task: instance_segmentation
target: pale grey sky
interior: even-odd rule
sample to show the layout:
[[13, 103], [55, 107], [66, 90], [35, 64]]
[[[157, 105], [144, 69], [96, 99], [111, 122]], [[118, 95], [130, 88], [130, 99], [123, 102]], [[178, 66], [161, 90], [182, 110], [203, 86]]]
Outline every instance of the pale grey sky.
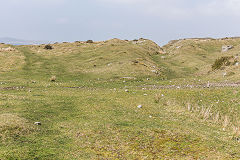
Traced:
[[240, 36], [240, 0], [0, 0], [0, 37], [9, 37], [33, 40], [68, 41], [85, 40], [92, 39], [96, 41], [100, 40], [104, 40], [112, 38], [128, 39], [145, 38], [152, 39], [161, 45], [166, 43], [170, 40], [175, 39], [193, 37], [214, 37]]

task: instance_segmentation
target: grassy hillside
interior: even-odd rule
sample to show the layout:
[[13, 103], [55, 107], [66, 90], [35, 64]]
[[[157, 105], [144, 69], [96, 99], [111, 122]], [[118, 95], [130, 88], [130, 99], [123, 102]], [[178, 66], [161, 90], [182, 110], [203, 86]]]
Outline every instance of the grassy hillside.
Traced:
[[127, 76], [158, 75], [157, 73], [153, 73], [152, 70], [161, 70], [157, 66], [157, 64], [152, 60], [151, 56], [156, 54], [160, 54], [161, 48], [151, 41], [147, 40], [139, 40], [136, 45], [134, 41], [126, 41], [115, 39], [103, 42], [88, 43], [82, 42], [68, 43], [56, 44], [52, 45], [54, 49], [50, 50], [44, 50], [44, 46], [33, 46], [28, 49], [37, 56], [40, 56], [45, 59], [54, 61], [62, 67], [60, 68], [64, 68], [66, 73], [73, 74], [86, 74], [96, 76], [103, 78], [117, 78]]
[[[233, 56], [238, 63], [239, 61], [240, 38], [225, 38], [223, 39], [187, 39], [172, 41], [168, 44], [163, 47], [166, 52], [168, 53], [167, 60], [164, 60], [168, 68], [169, 68], [173, 71], [180, 76], [184, 76], [189, 77], [197, 76], [200, 78], [204, 78], [210, 80], [218, 81], [229, 80], [237, 80], [239, 77], [239, 71], [238, 66], [224, 66], [226, 67], [219, 70], [212, 70], [212, 66], [216, 59], [227, 56]], [[226, 52], [222, 52], [222, 46], [231, 44], [234, 48]], [[224, 78], [222, 74], [226, 72], [230, 76]]]
[[[240, 112], [239, 103], [240, 93], [238, 87], [225, 87], [221, 88], [215, 87], [203, 88], [207, 81], [218, 83], [238, 82], [238, 65], [224, 65], [213, 71], [212, 66], [216, 60], [224, 56], [229, 56], [231, 61], [239, 60], [237, 56], [240, 45], [240, 39], [190, 39], [173, 41], [161, 48], [152, 41], [143, 39], [136, 41], [129, 41], [114, 39], [109, 41], [91, 43], [81, 42], [52, 44], [53, 50], [44, 49], [45, 45], [23, 46], [12, 46], [0, 44], [0, 48], [12, 47], [11, 51], [0, 51], [0, 160], [17, 159], [21, 160], [42, 159], [149, 159], [240, 159], [240, 121], [239, 116]], [[233, 45], [234, 48], [226, 52], [221, 52], [222, 45]], [[57, 76], [55, 81], [51, 81], [51, 76]], [[35, 125], [34, 122], [41, 122], [41, 125]], [[193, 85], [190, 87], [181, 87], [189, 84]]]

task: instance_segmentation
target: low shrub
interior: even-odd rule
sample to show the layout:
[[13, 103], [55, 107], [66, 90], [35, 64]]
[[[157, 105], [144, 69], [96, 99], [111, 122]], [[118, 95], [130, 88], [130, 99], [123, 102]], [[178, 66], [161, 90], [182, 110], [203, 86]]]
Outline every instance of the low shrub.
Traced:
[[93, 40], [87, 40], [86, 43], [93, 43]]
[[231, 56], [226, 56], [224, 57], [223, 57], [216, 59], [213, 65], [212, 66], [212, 70], [216, 70], [219, 69], [224, 66], [228, 66], [231, 65], [230, 59], [234, 58]]
[[54, 48], [52, 46], [48, 44], [49, 45], [45, 45], [44, 49], [51, 50]]

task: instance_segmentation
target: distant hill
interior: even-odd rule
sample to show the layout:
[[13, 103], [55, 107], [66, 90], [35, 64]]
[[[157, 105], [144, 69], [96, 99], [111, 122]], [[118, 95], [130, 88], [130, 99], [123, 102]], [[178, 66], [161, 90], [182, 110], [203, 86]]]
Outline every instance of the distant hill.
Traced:
[[48, 43], [50, 42], [44, 41], [40, 41], [26, 40], [19, 39], [7, 37], [2, 37], [4, 38], [0, 38], [0, 43], [2, 43], [14, 45], [30, 45], [39, 44]]

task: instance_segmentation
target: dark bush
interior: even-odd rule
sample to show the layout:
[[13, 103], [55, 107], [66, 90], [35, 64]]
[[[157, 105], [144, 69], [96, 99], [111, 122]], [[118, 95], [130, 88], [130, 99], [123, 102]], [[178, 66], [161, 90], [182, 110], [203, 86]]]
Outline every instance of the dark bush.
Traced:
[[87, 40], [86, 43], [93, 43], [93, 40]]
[[138, 64], [140, 62], [136, 60], [131, 61], [134, 63], [132, 64]]
[[44, 49], [51, 50], [54, 48], [52, 46], [48, 44], [49, 45], [45, 45]]
[[231, 65], [230, 59], [234, 57], [231, 56], [229, 57], [230, 56], [227, 56], [223, 57], [216, 59], [213, 65], [212, 66], [212, 70], [216, 70], [219, 69], [224, 66], [228, 66]]

